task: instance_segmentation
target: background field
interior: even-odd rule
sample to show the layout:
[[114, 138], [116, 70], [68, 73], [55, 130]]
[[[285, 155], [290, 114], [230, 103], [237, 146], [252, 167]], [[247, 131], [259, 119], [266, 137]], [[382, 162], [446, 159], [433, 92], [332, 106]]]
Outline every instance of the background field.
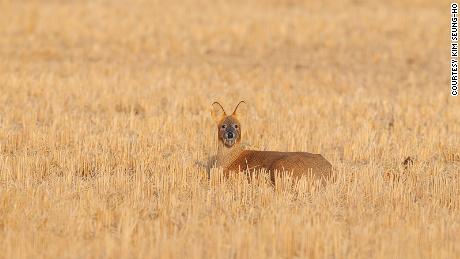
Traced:
[[[319, 257], [338, 258], [452, 258], [460, 255], [460, 139], [460, 100], [449, 96], [449, 3], [444, 1], [295, 1], [102, 1], [0, 1], [0, 257], [7, 258], [265, 258]], [[243, 179], [222, 179], [216, 171], [208, 181], [206, 169], [201, 166], [217, 150], [215, 127], [210, 115], [210, 104], [216, 100], [221, 101], [229, 112], [241, 98], [249, 103], [244, 121], [244, 141], [261, 150], [309, 151], [323, 154], [334, 165], [338, 178], [336, 182], [320, 189], [279, 185], [274, 189], [261, 179], [249, 184]], [[408, 155], [414, 161], [406, 168], [402, 163]]]

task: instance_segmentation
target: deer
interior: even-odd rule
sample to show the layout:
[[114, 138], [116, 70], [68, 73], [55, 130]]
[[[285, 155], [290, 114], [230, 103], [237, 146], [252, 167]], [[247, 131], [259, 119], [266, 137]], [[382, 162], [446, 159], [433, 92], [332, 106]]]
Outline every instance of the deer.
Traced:
[[275, 175], [291, 175], [292, 179], [297, 180], [306, 177], [315, 180], [319, 180], [324, 184], [332, 175], [332, 165], [320, 154], [316, 154], [304, 152], [261, 151], [248, 149], [241, 143], [242, 137], [242, 126], [239, 119], [241, 115], [237, 108], [242, 104], [246, 104], [246, 101], [240, 101], [236, 106], [232, 114], [228, 115], [220, 103], [216, 102], [212, 103], [211, 115], [216, 123], [217, 128], [218, 146], [215, 162], [215, 167], [223, 169], [224, 175], [228, 177], [230, 173], [247, 172], [268, 172], [272, 183], [275, 184]]

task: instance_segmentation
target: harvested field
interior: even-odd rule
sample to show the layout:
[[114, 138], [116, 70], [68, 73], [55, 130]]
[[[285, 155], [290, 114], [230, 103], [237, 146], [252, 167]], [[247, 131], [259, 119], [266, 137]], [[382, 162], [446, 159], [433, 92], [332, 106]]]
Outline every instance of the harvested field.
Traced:
[[[295, 0], [243, 1], [107, 1], [32, 1], [0, 1], [0, 258], [402, 258], [454, 258], [460, 255], [460, 99], [449, 95], [449, 3], [440, 1], [299, 1]], [[209, 180], [204, 164], [216, 151], [217, 142], [214, 122], [210, 115], [211, 103], [218, 100], [230, 111], [240, 100], [246, 100], [248, 107], [243, 123], [243, 141], [260, 150], [303, 151], [323, 154], [333, 165], [338, 180], [322, 188], [311, 188], [303, 182], [293, 188], [285, 178], [274, 188], [263, 178], [248, 183], [244, 177], [225, 179], [214, 169]]]

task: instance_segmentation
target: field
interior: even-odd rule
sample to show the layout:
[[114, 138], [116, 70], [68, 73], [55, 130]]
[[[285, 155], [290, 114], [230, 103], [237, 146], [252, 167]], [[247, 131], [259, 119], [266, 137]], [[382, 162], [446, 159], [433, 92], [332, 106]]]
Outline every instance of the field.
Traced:
[[[441, 1], [363, 1], [359, 0], [327, 1], [268, 0], [264, 1], [107, 1], [0, 1], [0, 258], [404, 258], [454, 258], [460, 256], [460, 99], [449, 95], [449, 59], [450, 3]], [[219, 100], [229, 112], [241, 99], [247, 102], [243, 123], [243, 141], [259, 150], [305, 151], [323, 154], [333, 165], [338, 180], [320, 188], [313, 188], [303, 182], [293, 186], [283, 177], [274, 188], [263, 178], [250, 181], [241, 176], [227, 179], [216, 169], [211, 170], [210, 178], [204, 165], [217, 151], [216, 127], [210, 115], [211, 103]]]

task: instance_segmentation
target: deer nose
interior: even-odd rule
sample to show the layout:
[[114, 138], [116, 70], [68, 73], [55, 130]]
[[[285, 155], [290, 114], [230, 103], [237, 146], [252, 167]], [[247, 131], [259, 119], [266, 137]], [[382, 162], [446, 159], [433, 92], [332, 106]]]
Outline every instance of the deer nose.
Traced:
[[227, 138], [231, 138], [230, 139], [234, 137], [232, 132], [228, 132], [227, 134]]

